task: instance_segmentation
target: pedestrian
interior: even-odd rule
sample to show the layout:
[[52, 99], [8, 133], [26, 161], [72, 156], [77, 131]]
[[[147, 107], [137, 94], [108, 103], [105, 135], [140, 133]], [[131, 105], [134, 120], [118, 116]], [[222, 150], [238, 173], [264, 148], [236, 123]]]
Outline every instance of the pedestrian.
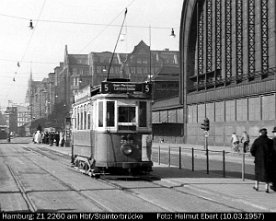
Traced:
[[233, 132], [231, 138], [232, 149], [237, 152], [239, 151], [239, 140], [235, 132]]
[[54, 136], [54, 132], [50, 132], [49, 135], [49, 145], [52, 146], [53, 146]]
[[275, 191], [276, 191], [276, 128], [275, 126], [272, 132], [274, 136], [273, 139], [273, 145], [272, 160], [272, 175], [271, 180], [272, 178], [272, 184], [271, 189]]
[[265, 187], [266, 193], [269, 193], [269, 183], [271, 180], [271, 176], [272, 156], [273, 142], [267, 135], [267, 128], [263, 128], [259, 130], [260, 135], [253, 143], [250, 150], [251, 154], [255, 157], [255, 186], [252, 188], [258, 191], [259, 189], [259, 182], [265, 182]]
[[49, 134], [47, 130], [45, 133], [45, 144], [49, 144]]
[[61, 131], [59, 135], [60, 138], [59, 142], [59, 146], [62, 147], [64, 146], [64, 133]]
[[39, 130], [38, 129], [35, 135], [35, 140], [34, 138], [36, 144], [37, 142], [38, 144], [41, 143], [41, 134]]
[[245, 154], [248, 150], [250, 139], [248, 134], [245, 130], [242, 135], [241, 142], [242, 144], [243, 142], [243, 151]]
[[60, 146], [59, 145], [60, 136], [58, 130], [55, 135], [56, 145], [56, 146]]

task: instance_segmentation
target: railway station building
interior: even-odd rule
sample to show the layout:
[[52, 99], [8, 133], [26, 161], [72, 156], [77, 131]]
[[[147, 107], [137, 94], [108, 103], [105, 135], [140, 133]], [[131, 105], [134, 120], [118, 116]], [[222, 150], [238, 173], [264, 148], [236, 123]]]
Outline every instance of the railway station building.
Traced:
[[206, 116], [210, 121], [210, 128], [208, 141], [210, 145], [219, 145], [230, 146], [231, 133], [235, 132], [239, 136], [246, 130], [249, 134], [252, 142], [257, 136], [260, 128], [267, 127], [270, 137], [273, 128], [276, 124], [276, 1], [272, 0], [184, 0], [183, 5], [180, 26], [180, 87], [179, 102], [183, 108], [183, 142], [193, 144], [204, 144], [204, 138], [203, 131], [200, 126]]

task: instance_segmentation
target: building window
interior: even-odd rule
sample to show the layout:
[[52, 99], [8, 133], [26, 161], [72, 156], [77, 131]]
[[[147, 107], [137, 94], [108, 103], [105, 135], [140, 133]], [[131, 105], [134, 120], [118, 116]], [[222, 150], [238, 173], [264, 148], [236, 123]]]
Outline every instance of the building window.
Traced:
[[247, 121], [247, 111], [248, 113], [247, 99], [240, 99], [238, 100], [237, 101], [237, 121]]
[[254, 97], [256, 98], [249, 98], [249, 121], [255, 121], [260, 120], [260, 108], [261, 110], [260, 102], [260, 98], [258, 97]]
[[226, 122], [236, 121], [235, 120], [235, 101], [233, 100], [231, 101], [226, 101]]
[[[197, 121], [197, 105], [192, 105], [188, 106], [188, 123], [196, 123]], [[183, 118], [181, 122], [182, 124], [183, 122]], [[179, 115], [179, 110], [178, 113]], [[179, 121], [178, 123], [180, 123]], [[183, 114], [182, 115], [183, 117]]]
[[161, 123], [167, 123], [167, 111], [160, 111], [160, 119]]
[[224, 122], [224, 103], [223, 101], [221, 102], [216, 102], [215, 105], [215, 121], [218, 122]]
[[159, 111], [155, 112], [152, 112], [152, 123], [160, 123]]
[[270, 95], [268, 96], [263, 96], [262, 99], [262, 120], [275, 120], [275, 97], [274, 95]]
[[176, 110], [169, 110], [168, 113], [168, 122], [172, 123], [176, 123], [177, 121], [176, 116], [177, 118]]
[[198, 122], [202, 122], [204, 120], [205, 116], [205, 104], [201, 104], [199, 105], [198, 106]]
[[214, 122], [214, 103], [208, 103], [206, 106], [206, 115], [209, 120], [209, 121]]

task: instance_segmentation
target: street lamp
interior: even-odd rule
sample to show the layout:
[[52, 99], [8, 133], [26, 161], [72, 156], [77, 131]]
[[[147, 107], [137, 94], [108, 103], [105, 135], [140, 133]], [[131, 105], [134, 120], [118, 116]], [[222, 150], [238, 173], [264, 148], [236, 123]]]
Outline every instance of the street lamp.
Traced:
[[174, 32], [174, 29], [172, 28], [170, 36], [171, 38], [175, 38], [176, 36]]

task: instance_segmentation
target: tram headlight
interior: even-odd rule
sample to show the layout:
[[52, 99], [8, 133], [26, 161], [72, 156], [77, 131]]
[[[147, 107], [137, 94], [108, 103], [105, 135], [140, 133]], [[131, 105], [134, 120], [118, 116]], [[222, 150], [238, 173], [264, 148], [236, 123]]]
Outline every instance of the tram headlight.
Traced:
[[122, 144], [121, 149], [122, 153], [127, 156], [132, 154], [133, 152], [133, 147], [131, 145], [127, 144], [123, 145]]

